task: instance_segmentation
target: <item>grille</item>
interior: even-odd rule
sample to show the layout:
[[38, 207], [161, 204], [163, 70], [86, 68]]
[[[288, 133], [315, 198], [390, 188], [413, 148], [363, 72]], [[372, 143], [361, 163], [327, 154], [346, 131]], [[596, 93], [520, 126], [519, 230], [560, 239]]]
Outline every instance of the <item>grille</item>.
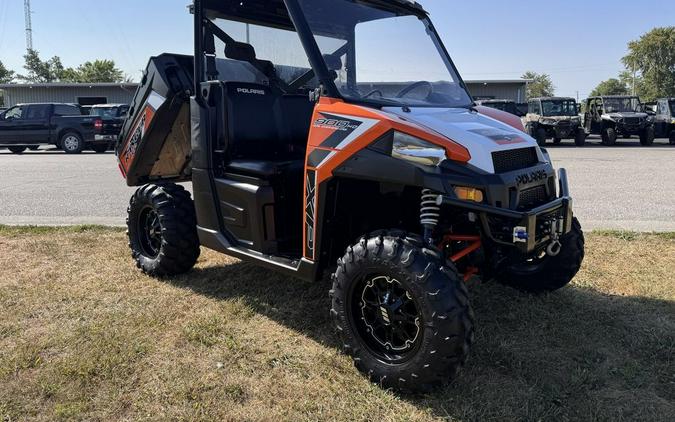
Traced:
[[545, 185], [542, 185], [522, 191], [519, 197], [519, 203], [518, 208], [521, 210], [534, 208], [538, 206], [542, 205], [548, 202], [548, 197]]
[[640, 123], [640, 118], [630, 117], [628, 118], [624, 118], [623, 121], [625, 124], [632, 125], [636, 125]]
[[534, 165], [538, 164], [538, 158], [536, 148], [532, 147], [533, 148], [525, 148], [494, 152], [492, 153], [495, 170], [496, 173], [503, 173], [522, 169], [534, 166]]

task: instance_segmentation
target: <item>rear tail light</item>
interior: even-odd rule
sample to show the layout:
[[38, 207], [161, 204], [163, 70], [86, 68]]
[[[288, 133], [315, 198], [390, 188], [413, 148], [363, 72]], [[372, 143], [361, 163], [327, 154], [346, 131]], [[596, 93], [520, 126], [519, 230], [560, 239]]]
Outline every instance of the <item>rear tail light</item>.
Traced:
[[103, 128], [103, 122], [101, 119], [97, 119], [94, 123], [94, 127], [97, 133], [98, 131], [98, 133], [102, 132]]

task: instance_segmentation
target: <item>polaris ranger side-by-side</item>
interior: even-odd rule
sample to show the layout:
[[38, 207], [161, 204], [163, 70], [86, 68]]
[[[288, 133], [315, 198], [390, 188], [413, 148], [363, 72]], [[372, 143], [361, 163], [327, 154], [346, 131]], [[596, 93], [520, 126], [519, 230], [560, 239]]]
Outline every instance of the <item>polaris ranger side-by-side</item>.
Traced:
[[602, 96], [588, 98], [586, 103], [584, 121], [586, 131], [591, 134], [601, 135], [603, 145], [610, 146], [615, 144], [618, 136], [621, 135], [625, 138], [629, 138], [634, 135], [638, 135], [643, 146], [652, 146], [655, 136], [653, 117], [642, 110], [642, 105], [639, 98], [634, 96]]
[[552, 138], [554, 144], [559, 144], [564, 139], [573, 139], [577, 146], [584, 146], [586, 139], [586, 132], [578, 115], [578, 109], [576, 101], [572, 98], [562, 98], [549, 97], [545, 98], [535, 98], [528, 101], [528, 114], [523, 118], [527, 132], [543, 147], [546, 143], [547, 139]]
[[[131, 199], [128, 216], [129, 241], [137, 266], [150, 275], [169, 276], [190, 271], [200, 254], [200, 245], [296, 277], [316, 281], [331, 273], [331, 313], [347, 354], [352, 356], [358, 369], [382, 386], [408, 391], [424, 391], [451, 380], [466, 360], [474, 338], [474, 318], [465, 281], [477, 274], [531, 292], [549, 292], [566, 286], [579, 270], [584, 254], [584, 236], [574, 216], [565, 170], [555, 173], [548, 154], [525, 132], [518, 117], [475, 105], [424, 9], [410, 0], [195, 0], [193, 5], [195, 42], [194, 57], [167, 54], [152, 58], [116, 145], [120, 168], [130, 186], [141, 186]], [[181, 186], [174, 183], [192, 181], [195, 203]]]

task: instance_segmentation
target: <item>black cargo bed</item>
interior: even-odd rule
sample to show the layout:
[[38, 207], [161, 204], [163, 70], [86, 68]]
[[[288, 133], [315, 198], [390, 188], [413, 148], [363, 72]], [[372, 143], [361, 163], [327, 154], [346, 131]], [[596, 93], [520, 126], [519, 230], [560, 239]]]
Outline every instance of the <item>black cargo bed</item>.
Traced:
[[122, 127], [116, 148], [120, 169], [123, 173], [129, 186], [138, 186], [149, 182], [162, 180], [181, 181], [190, 180], [191, 174], [190, 162], [191, 154], [189, 101], [193, 91], [194, 58], [190, 56], [171, 54], [164, 54], [151, 58], [144, 76], [131, 104], [128, 116]]

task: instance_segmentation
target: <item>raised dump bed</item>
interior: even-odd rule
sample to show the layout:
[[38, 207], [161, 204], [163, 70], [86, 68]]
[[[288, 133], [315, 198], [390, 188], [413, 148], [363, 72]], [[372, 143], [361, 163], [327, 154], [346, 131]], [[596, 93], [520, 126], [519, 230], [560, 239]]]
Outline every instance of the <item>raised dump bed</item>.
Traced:
[[194, 57], [174, 54], [163, 54], [151, 58], [141, 83], [132, 101], [128, 116], [122, 128], [116, 148], [120, 169], [126, 178], [128, 186], [136, 186], [158, 180], [184, 181], [190, 179], [190, 159], [191, 155], [189, 102], [193, 89]]

